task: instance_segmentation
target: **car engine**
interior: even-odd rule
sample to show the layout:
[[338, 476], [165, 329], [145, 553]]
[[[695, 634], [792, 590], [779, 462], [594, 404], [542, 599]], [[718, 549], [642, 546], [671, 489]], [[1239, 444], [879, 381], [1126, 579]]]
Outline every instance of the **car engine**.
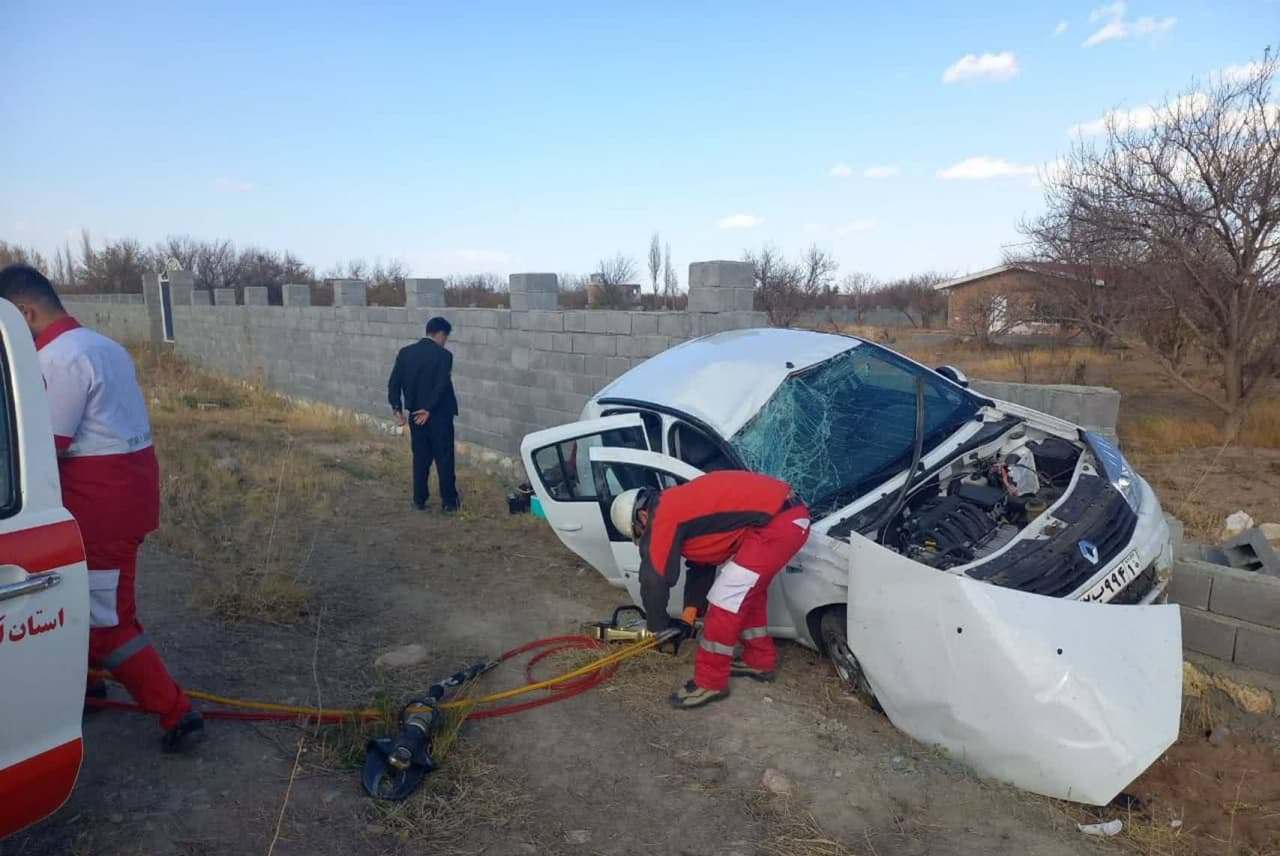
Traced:
[[886, 533], [885, 545], [919, 562], [942, 569], [968, 563], [999, 550], [1063, 494], [1080, 453], [1078, 447], [1056, 437], [1046, 437], [1039, 442], [1022, 443], [984, 459], [971, 460], [944, 474], [911, 497], [895, 523]]

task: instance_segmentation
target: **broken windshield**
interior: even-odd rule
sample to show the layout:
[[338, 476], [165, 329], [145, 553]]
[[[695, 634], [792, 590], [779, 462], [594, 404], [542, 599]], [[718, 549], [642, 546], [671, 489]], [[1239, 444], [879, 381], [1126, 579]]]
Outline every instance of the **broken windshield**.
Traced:
[[932, 373], [880, 347], [865, 343], [787, 379], [758, 413], [730, 441], [748, 468], [787, 481], [818, 518], [896, 474], [910, 463], [915, 421], [915, 383], [917, 376], [925, 379], [925, 453], [975, 416], [980, 400]]

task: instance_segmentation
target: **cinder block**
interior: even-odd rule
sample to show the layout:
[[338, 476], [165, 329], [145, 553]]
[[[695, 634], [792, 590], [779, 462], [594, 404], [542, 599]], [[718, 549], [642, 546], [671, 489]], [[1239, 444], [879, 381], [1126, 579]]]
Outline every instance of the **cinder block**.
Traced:
[[405, 306], [409, 308], [432, 308], [445, 306], [445, 280], [438, 278], [406, 278], [405, 283]]
[[1235, 651], [1238, 624], [1227, 619], [1215, 616], [1210, 613], [1184, 606], [1180, 609], [1182, 621], [1182, 639], [1184, 648], [1229, 661], [1233, 659]]
[[269, 305], [268, 290], [266, 286], [248, 286], [243, 289], [244, 305], [249, 306], [264, 306]]
[[213, 290], [213, 304], [216, 306], [228, 306], [235, 305], [236, 301], [235, 288], [219, 288]]
[[521, 312], [525, 312], [530, 309], [529, 300], [529, 295], [525, 292], [520, 292], [512, 291], [509, 295], [509, 306], [510, 310]]
[[171, 306], [192, 306], [194, 287], [190, 282], [172, 282], [172, 277], [171, 275], [170, 292]]
[[1274, 674], [1280, 674], [1280, 631], [1243, 622], [1239, 627], [1236, 639], [1234, 661], [1241, 666], [1257, 669]]
[[606, 357], [604, 363], [605, 376], [611, 379], [615, 379], [630, 369], [630, 359], [626, 356], [618, 357]]
[[696, 288], [750, 288], [754, 287], [754, 268], [750, 262], [717, 260], [691, 263], [689, 267], [688, 282], [691, 291]]
[[1174, 569], [1168, 590], [1168, 597], [1170, 602], [1206, 611], [1209, 606], [1214, 575], [1212, 567], [1200, 561], [1181, 559], [1175, 562]]
[[618, 337], [618, 352], [621, 356], [649, 358], [663, 352], [669, 347], [670, 341], [667, 336], [633, 336], [629, 337]]
[[1214, 577], [1209, 606], [1210, 611], [1216, 614], [1240, 619], [1267, 627], [1280, 629], [1280, 579], [1245, 571], [1214, 567]]
[[509, 290], [512, 294], [519, 293], [557, 293], [559, 289], [557, 275], [553, 273], [517, 273], [509, 275]]
[[588, 315], [593, 314], [583, 310], [568, 310], [563, 313], [564, 319], [564, 328], [566, 332], [587, 332], [587, 321]]
[[332, 284], [333, 292], [333, 306], [338, 307], [357, 307], [367, 305], [367, 284], [364, 280], [354, 279], [350, 280], [334, 280]]
[[654, 335], [658, 334], [658, 315], [654, 313], [640, 312], [630, 313], [631, 317], [631, 332], [637, 335]]
[[605, 334], [573, 333], [573, 349], [575, 353], [599, 356], [617, 356], [617, 342], [621, 338]]
[[563, 313], [556, 311], [530, 311], [527, 316], [525, 329], [536, 331], [559, 332], [564, 332], [564, 320]]
[[691, 319], [687, 313], [663, 313], [658, 316], [658, 333], [662, 335], [686, 337], [691, 336]]
[[722, 311], [722, 296], [718, 289], [706, 288], [694, 288], [690, 287], [688, 295], [687, 308], [688, 312], [699, 312], [716, 313]]
[[1242, 570], [1266, 574], [1275, 577], [1280, 575], [1280, 557], [1270, 545], [1261, 529], [1253, 526], [1220, 546], [1228, 562], [1232, 567]]

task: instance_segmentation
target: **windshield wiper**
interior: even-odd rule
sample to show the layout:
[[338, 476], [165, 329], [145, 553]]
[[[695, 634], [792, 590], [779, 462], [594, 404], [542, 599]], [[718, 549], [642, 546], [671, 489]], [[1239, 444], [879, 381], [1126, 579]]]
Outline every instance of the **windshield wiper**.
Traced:
[[912, 458], [899, 493], [885, 514], [876, 523], [874, 527], [870, 527], [876, 534], [876, 542], [882, 544], [889, 525], [897, 516], [906, 500], [909, 490], [914, 483], [923, 453], [925, 414], [925, 391], [923, 377], [916, 376], [916, 406]]

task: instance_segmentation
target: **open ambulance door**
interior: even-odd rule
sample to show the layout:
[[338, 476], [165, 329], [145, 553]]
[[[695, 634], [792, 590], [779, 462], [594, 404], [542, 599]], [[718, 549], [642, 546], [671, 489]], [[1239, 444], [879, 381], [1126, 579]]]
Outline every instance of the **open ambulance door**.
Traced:
[[[615, 585], [622, 586], [621, 573], [614, 559], [606, 526], [607, 510], [602, 517], [600, 487], [594, 478], [588, 451], [602, 448], [648, 450], [648, 439], [641, 416], [633, 412], [567, 424], [529, 434], [521, 442], [521, 456], [532, 486], [550, 525], [563, 544]], [[619, 490], [643, 485], [618, 484], [613, 487]]]
[[[609, 518], [608, 509], [613, 497], [629, 487], [645, 487], [662, 489], [684, 483], [703, 475], [702, 471], [676, 458], [656, 452], [625, 448], [596, 447], [591, 449], [589, 455], [595, 481], [601, 487], [601, 507], [613, 558], [620, 573], [620, 585], [626, 588], [634, 604], [642, 607], [639, 586], [640, 555], [636, 544], [616, 530]], [[668, 605], [668, 613], [673, 617], [679, 617], [681, 610], [686, 574], [682, 573], [672, 590]]]
[[81, 726], [86, 681], [89, 620], [88, 574], [78, 526], [63, 507], [47, 400], [32, 338], [21, 316], [9, 301], [0, 300], [0, 517], [0, 839], [50, 815], [66, 801], [74, 786], [83, 756]]

